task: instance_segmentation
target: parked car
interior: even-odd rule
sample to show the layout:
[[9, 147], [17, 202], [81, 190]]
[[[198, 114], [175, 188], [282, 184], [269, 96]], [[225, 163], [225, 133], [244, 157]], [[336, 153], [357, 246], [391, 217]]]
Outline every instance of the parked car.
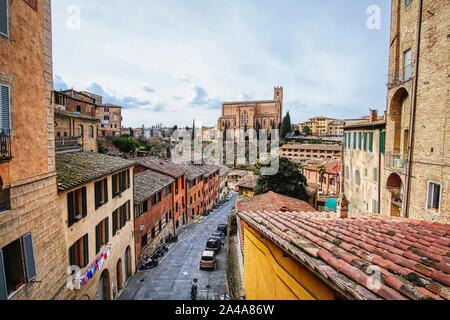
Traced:
[[203, 253], [200, 261], [199, 268], [200, 270], [207, 269], [212, 270], [216, 270], [217, 267], [216, 254], [214, 251], [210, 251], [208, 250]]
[[205, 250], [208, 251], [213, 251], [216, 253], [218, 253], [220, 251], [222, 244], [222, 240], [218, 238], [211, 238], [207, 241]]
[[227, 232], [227, 225], [225, 224], [220, 224], [219, 226], [218, 224], [217, 231], [220, 232], [221, 232], [225, 234], [226, 236]]
[[218, 231], [214, 232], [211, 236], [211, 238], [220, 239], [220, 240], [224, 240], [226, 237], [225, 233], [224, 233], [221, 231]]

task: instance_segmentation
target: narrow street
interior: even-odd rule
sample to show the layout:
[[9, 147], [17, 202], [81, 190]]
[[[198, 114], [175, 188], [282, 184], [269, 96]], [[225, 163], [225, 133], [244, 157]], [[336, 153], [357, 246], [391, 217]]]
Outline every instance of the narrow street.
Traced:
[[218, 267], [216, 271], [199, 271], [199, 262], [208, 239], [211, 234], [216, 231], [218, 225], [226, 222], [229, 214], [234, 206], [237, 197], [234, 193], [233, 199], [223, 205], [208, 217], [206, 217], [185, 227], [179, 234], [180, 240], [177, 244], [171, 245], [170, 250], [161, 260], [158, 267], [151, 270], [138, 272], [123, 291], [118, 299], [123, 300], [191, 300], [190, 294], [192, 279], [198, 279], [198, 300], [205, 300], [218, 299], [226, 294], [227, 290], [226, 285], [226, 248], [223, 248], [217, 256]]

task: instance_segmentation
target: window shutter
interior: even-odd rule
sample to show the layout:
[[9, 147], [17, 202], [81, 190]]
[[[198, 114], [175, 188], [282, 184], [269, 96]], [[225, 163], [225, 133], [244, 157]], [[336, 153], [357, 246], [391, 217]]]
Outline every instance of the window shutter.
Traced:
[[95, 209], [97, 210], [100, 206], [101, 191], [101, 182], [97, 182], [96, 184], [95, 182]]
[[115, 236], [117, 231], [117, 227], [118, 221], [117, 222], [118, 218], [117, 220], [118, 211], [117, 210], [113, 212], [113, 236]]
[[96, 226], [96, 253], [98, 253], [100, 249], [101, 241], [101, 224], [100, 224]]
[[107, 245], [109, 242], [109, 219], [108, 216], [105, 220], [105, 241]]
[[[10, 128], [10, 88], [7, 86], [2, 86], [4, 85], [0, 86], [0, 97], [1, 115], [0, 119], [1, 123], [0, 125], [0, 129], [9, 132]], [[1, 3], [2, 0], [0, 0]]]
[[27, 234], [22, 238], [23, 244], [24, 257], [25, 263], [25, 267], [26, 271], [27, 281], [30, 282], [36, 279], [37, 275], [34, 252], [32, 236], [31, 234]]
[[72, 245], [69, 249], [69, 262], [71, 266], [74, 265], [75, 265], [76, 261], [75, 245]]
[[74, 193], [72, 192], [67, 194], [68, 204], [68, 223], [69, 227], [73, 225], [74, 223]]
[[117, 175], [113, 175], [112, 178], [112, 186], [113, 198], [116, 194], [117, 196]]
[[4, 266], [3, 252], [0, 249], [0, 301], [3, 300], [7, 300], [8, 296], [7, 286], [5, 273]]
[[108, 181], [109, 180], [105, 179], [103, 184], [104, 186], [104, 197], [105, 205], [108, 201]]
[[83, 249], [84, 265], [81, 267], [86, 267], [89, 263], [89, 237], [87, 234], [83, 239]]
[[384, 131], [380, 133], [380, 153], [384, 155], [385, 153], [386, 136], [386, 132]]
[[9, 36], [9, 22], [8, 1], [10, 0], [0, 0], [0, 34], [7, 37]]
[[87, 188], [85, 187], [83, 187], [81, 191], [82, 195], [82, 217], [86, 217], [87, 215]]

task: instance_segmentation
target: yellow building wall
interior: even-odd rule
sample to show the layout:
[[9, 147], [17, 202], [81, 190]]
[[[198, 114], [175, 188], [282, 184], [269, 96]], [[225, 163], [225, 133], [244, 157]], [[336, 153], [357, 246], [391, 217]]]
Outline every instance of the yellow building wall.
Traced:
[[284, 256], [282, 250], [272, 242], [266, 239], [256, 230], [245, 222], [244, 229], [244, 286], [247, 300], [332, 300], [336, 299], [336, 294], [321, 280], [291, 257]]

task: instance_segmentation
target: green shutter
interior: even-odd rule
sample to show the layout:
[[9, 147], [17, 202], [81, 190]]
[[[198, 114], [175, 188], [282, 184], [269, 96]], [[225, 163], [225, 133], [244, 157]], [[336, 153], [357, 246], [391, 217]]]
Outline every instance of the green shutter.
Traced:
[[10, 128], [10, 88], [7, 86], [1, 85], [0, 88], [0, 110], [1, 114], [0, 119], [0, 130], [5, 131], [9, 134]]
[[380, 132], [380, 153], [384, 155], [385, 153], [386, 136], [386, 132], [384, 131], [382, 132]]
[[367, 151], [367, 145], [368, 147], [367, 143], [368, 139], [367, 138], [367, 132], [364, 132], [364, 151]]
[[24, 254], [25, 267], [27, 282], [30, 282], [36, 279], [37, 275], [35, 260], [34, 250], [32, 236], [31, 234], [26, 234], [22, 239], [23, 252]]
[[362, 134], [360, 131], [358, 134], [358, 142], [359, 140], [358, 150], [362, 150]]
[[373, 152], [373, 144], [374, 136], [373, 132], [370, 132], [369, 135], [369, 151], [372, 152]]
[[357, 134], [355, 131], [353, 134], [353, 149], [356, 150], [357, 144]]

